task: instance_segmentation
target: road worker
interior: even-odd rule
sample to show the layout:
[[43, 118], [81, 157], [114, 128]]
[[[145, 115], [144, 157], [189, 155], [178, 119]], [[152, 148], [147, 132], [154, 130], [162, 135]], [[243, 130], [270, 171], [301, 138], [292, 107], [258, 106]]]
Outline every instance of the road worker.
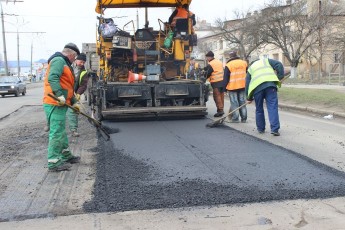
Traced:
[[201, 73], [200, 67], [198, 62], [196, 62], [194, 57], [193, 56], [190, 60], [190, 64], [188, 70], [187, 78], [190, 79], [194, 80], [198, 80], [198, 79], [200, 75], [200, 71]]
[[[65, 127], [67, 107], [65, 104], [72, 105], [75, 109], [79, 110], [79, 106], [77, 104], [77, 100], [74, 95], [74, 83], [75, 79], [71, 65], [80, 52], [77, 46], [73, 43], [67, 43], [61, 53], [57, 52], [48, 59], [48, 67], [45, 75], [44, 84], [44, 88], [43, 107], [50, 127], [49, 132], [48, 155], [48, 170], [54, 172], [70, 170], [71, 164], [80, 162], [80, 156], [73, 156], [69, 149], [69, 145]], [[59, 102], [47, 95], [52, 94], [59, 99]]]
[[220, 117], [224, 115], [224, 91], [225, 89], [223, 81], [223, 77], [224, 73], [223, 66], [222, 62], [219, 60], [214, 58], [214, 52], [210, 51], [205, 55], [208, 62], [208, 64], [204, 69], [206, 73], [206, 77], [211, 84], [211, 85], [213, 89], [213, 98], [215, 102], [217, 109], [217, 113], [213, 115], [215, 116], [213, 117]]
[[247, 102], [250, 103], [255, 99], [256, 113], [256, 123], [257, 129], [259, 133], [265, 133], [265, 117], [263, 105], [264, 99], [266, 102], [267, 110], [270, 124], [271, 134], [275, 136], [280, 136], [279, 130], [280, 128], [280, 124], [278, 110], [278, 100], [277, 89], [280, 84], [280, 80], [284, 78], [284, 68], [281, 62], [272, 59], [265, 58], [254, 61], [249, 67], [246, 78], [246, 88]]
[[[246, 61], [240, 59], [238, 56], [236, 51], [231, 51], [229, 54], [230, 58], [227, 63], [224, 69], [224, 82], [227, 83], [226, 88], [228, 92], [230, 100], [230, 112], [241, 106], [246, 103], [245, 84], [246, 74], [248, 65]], [[233, 113], [231, 119], [229, 116], [230, 122], [235, 123], [239, 123], [239, 115], [241, 118], [241, 123], [245, 123], [247, 119], [247, 110], [246, 106], [244, 106]]]
[[179, 6], [173, 11], [173, 12], [169, 18], [169, 23], [171, 27], [175, 27], [176, 25], [176, 20], [185, 18], [183, 19], [191, 18], [193, 27], [196, 23], [195, 14], [190, 11], [189, 10], [189, 5], [187, 4], [183, 4], [185, 5]]
[[[86, 54], [82, 53], [80, 53], [72, 65], [74, 72], [75, 80], [74, 84], [75, 96], [78, 101], [80, 101], [80, 98], [82, 94], [86, 91], [88, 82], [88, 77], [89, 77], [84, 65], [86, 61]], [[67, 111], [67, 115], [70, 131], [71, 129], [72, 135], [73, 136], [78, 138], [80, 134], [77, 132], [78, 126], [78, 113], [73, 110], [70, 107]]]

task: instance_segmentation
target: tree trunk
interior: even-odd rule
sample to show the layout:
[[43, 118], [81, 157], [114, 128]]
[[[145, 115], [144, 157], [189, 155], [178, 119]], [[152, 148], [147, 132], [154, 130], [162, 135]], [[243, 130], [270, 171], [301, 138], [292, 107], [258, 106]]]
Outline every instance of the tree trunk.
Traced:
[[297, 73], [298, 75], [297, 71], [297, 67], [292, 67], [291, 65], [291, 74], [290, 78], [297, 78]]

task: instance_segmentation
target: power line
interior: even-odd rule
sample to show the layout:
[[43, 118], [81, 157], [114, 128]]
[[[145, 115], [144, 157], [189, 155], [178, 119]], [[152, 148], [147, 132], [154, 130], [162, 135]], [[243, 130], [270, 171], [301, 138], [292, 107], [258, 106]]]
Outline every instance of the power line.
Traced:
[[[38, 34], [42, 34], [46, 32], [36, 32], [38, 31], [32, 32], [19, 32], [17, 29], [17, 32], [11, 32], [13, 31], [5, 32], [6, 33], [16, 33], [17, 35], [17, 60], [18, 76], [20, 76], [20, 64], [19, 47], [19, 34], [22, 33]], [[32, 66], [33, 62], [32, 64], [33, 48], [33, 44], [31, 40], [31, 65], [30, 72], [32, 75]]]

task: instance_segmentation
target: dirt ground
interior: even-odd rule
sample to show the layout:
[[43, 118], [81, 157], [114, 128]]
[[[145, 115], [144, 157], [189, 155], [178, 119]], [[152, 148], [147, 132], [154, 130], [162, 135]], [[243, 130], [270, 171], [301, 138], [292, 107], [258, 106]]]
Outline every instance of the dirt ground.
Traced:
[[[78, 143], [78, 139], [70, 137], [70, 148], [75, 155], [82, 155], [83, 163], [76, 166], [78, 170], [73, 170], [69, 172], [56, 174], [48, 173], [47, 166], [47, 159], [48, 133], [44, 132], [43, 128], [45, 123], [45, 119], [42, 106], [25, 106], [8, 116], [2, 119], [0, 123], [0, 158], [0, 202], [1, 204], [0, 213], [1, 220], [9, 220], [15, 215], [17, 219], [23, 219], [39, 217], [48, 213], [61, 213], [66, 214], [66, 209], [71, 213], [80, 213], [82, 206], [85, 201], [90, 199], [94, 176], [95, 152], [97, 152], [96, 133], [95, 128], [84, 119], [80, 119], [80, 130], [83, 134], [83, 140]], [[72, 188], [78, 188], [77, 191]]]

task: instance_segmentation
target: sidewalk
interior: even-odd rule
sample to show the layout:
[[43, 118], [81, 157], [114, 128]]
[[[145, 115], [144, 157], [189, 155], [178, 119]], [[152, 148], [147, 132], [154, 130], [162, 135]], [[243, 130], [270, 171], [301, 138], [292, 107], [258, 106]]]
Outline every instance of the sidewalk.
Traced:
[[300, 106], [288, 104], [283, 103], [279, 103], [278, 107], [284, 110], [294, 110], [303, 112], [307, 112], [317, 114], [322, 116], [333, 115], [333, 117], [344, 118], [345, 118], [345, 113], [343, 112], [336, 111], [310, 107], [306, 106]]
[[114, 213], [103, 213], [63, 216], [41, 219], [34, 219], [14, 222], [0, 223], [0, 229], [23, 230], [39, 230], [43, 229], [48, 230], [66, 230], [70, 229], [77, 230], [138, 230], [186, 230], [190, 229], [197, 230], [264, 230], [272, 229], [279, 230], [293, 229], [318, 230], [344, 229], [345, 223], [344, 212], [345, 214], [344, 201], [344, 197], [324, 200], [299, 200], [289, 201], [234, 205], [229, 206], [223, 205], [208, 207], [196, 207], [164, 210], [160, 209], [154, 210], [133, 211]]

